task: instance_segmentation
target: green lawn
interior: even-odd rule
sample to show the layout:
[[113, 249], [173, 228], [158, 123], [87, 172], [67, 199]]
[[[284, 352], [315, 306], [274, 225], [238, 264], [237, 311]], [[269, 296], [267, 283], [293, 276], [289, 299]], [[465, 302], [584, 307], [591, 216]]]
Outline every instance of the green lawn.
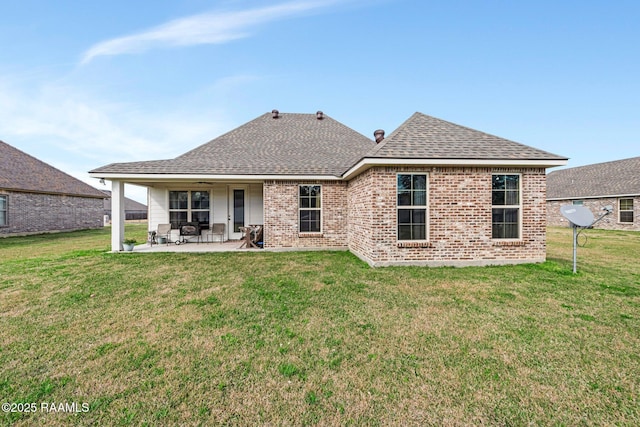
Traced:
[[[479, 268], [371, 268], [347, 252], [260, 252], [189, 254], [110, 254], [108, 230], [0, 240], [0, 402], [37, 404], [36, 413], [1, 413], [0, 420], [9, 425], [459, 425], [640, 425], [640, 233], [587, 230], [587, 246], [579, 249], [578, 275], [571, 274], [571, 229], [549, 229], [548, 260], [545, 264]], [[79, 413], [46, 412], [41, 404], [75, 403]], [[145, 224], [128, 226], [127, 235], [145, 240]]]

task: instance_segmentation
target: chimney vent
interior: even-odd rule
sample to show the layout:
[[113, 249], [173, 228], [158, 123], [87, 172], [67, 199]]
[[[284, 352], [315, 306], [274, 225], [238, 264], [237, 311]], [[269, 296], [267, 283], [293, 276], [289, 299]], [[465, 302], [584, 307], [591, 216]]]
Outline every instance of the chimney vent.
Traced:
[[323, 112], [321, 111], [317, 111], [316, 115], [318, 120], [322, 120], [324, 117]]
[[384, 140], [385, 131], [381, 129], [377, 129], [379, 130], [374, 131], [375, 142], [378, 143], [379, 143], [383, 140]]
[[273, 109], [275, 110], [272, 110], [272, 118], [274, 119], [278, 119], [279, 117], [279, 111], [277, 109]]

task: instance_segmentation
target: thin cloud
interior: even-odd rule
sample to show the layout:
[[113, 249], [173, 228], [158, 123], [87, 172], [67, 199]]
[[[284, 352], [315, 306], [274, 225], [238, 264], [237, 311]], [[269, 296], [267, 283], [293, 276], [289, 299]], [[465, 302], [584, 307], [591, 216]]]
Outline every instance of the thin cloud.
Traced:
[[3, 133], [0, 138], [9, 143], [13, 141], [39, 141], [38, 152], [30, 153], [40, 158], [69, 158], [85, 165], [85, 171], [106, 163], [170, 158], [182, 153], [181, 147], [190, 147], [206, 141], [226, 129], [228, 117], [213, 106], [180, 112], [153, 111], [142, 113], [134, 106], [101, 99], [93, 93], [69, 86], [50, 84], [40, 85], [36, 84], [28, 88], [9, 85], [10, 77], [0, 75], [0, 127]]
[[209, 12], [171, 21], [143, 32], [101, 42], [93, 46], [84, 53], [81, 64], [85, 64], [99, 56], [110, 56], [131, 53], [138, 53], [163, 46], [185, 46], [203, 44], [221, 44], [242, 38], [249, 37], [257, 25], [296, 15], [329, 6], [337, 1], [321, 1], [290, 2], [268, 7], [229, 12]]

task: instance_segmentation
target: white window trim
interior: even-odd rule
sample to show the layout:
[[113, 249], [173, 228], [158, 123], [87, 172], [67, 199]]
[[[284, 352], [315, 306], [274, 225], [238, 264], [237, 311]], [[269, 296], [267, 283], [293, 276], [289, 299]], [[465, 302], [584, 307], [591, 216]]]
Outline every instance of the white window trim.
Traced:
[[[634, 198], [627, 197], [623, 197], [618, 199], [618, 223], [623, 224], [634, 224], [636, 219], [635, 216], [635, 202]], [[621, 201], [623, 200], [631, 200], [632, 202], [632, 209], [630, 210], [622, 210], [621, 207]], [[634, 220], [630, 222], [621, 220], [621, 213], [624, 212], [632, 212], [633, 219]]]
[[[323, 226], [324, 218], [323, 209], [324, 205], [323, 198], [323, 193], [324, 193], [322, 184], [298, 184], [298, 191], [296, 196], [298, 204], [298, 214], [297, 218], [298, 222], [298, 234], [302, 235], [321, 234], [323, 233]], [[320, 187], [320, 197], [319, 195], [320, 207], [318, 208], [302, 208], [300, 205], [300, 187], [312, 187], [314, 186]], [[300, 211], [304, 210], [306, 211], [311, 210], [315, 210], [320, 212], [320, 226], [319, 231], [301, 231], [300, 212]]]
[[[193, 222], [192, 212], [209, 212], [209, 222], [211, 225], [212, 211], [212, 191], [208, 190], [199, 190], [177, 189], [172, 189], [167, 191], [169, 222], [171, 217], [171, 212], [187, 212], [187, 222]], [[191, 209], [192, 197], [192, 192], [205, 192], [209, 193], [209, 209]], [[170, 209], [171, 199], [170, 192], [187, 192], [187, 209]]]
[[0, 223], [0, 227], [8, 227], [9, 225], [9, 198], [8, 194], [0, 194], [0, 198], [4, 198], [5, 200], [4, 204], [5, 206], [4, 214], [5, 221], [4, 223]]
[[[523, 185], [522, 173], [506, 173], [491, 172], [491, 183], [493, 183], [493, 177], [497, 175], [517, 175], [518, 177], [519, 205], [495, 205], [491, 204], [491, 228], [492, 240], [498, 242], [520, 242], [523, 238], [523, 193], [522, 189]], [[518, 238], [493, 238], [493, 208], [518, 208]], [[493, 191], [493, 187], [492, 185], [491, 191]]]
[[[429, 242], [430, 234], [430, 223], [429, 204], [430, 190], [429, 177], [430, 179], [429, 173], [420, 171], [407, 171], [405, 172], [397, 172], [394, 183], [395, 187], [394, 198], [395, 196], [396, 212], [395, 227], [396, 241], [399, 243], [408, 243], [412, 242], [419, 243], [424, 243]], [[422, 205], [406, 205], [402, 206], [398, 205], [398, 189], [397, 184], [399, 175], [424, 175], [426, 178], [426, 183], [425, 187], [426, 193], [424, 209], [425, 209], [425, 239], [400, 239], [398, 235], [398, 211], [401, 209], [420, 209]]]

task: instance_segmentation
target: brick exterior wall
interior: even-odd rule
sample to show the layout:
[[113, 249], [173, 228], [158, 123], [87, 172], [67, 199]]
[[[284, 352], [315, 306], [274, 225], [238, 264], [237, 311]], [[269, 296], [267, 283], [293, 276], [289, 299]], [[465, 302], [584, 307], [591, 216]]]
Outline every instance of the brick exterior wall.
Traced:
[[[347, 182], [322, 182], [268, 181], [264, 183], [264, 239], [266, 248], [347, 248], [373, 266], [402, 265], [458, 266], [542, 262], [546, 257], [546, 177], [544, 169], [480, 168], [445, 168], [373, 167]], [[398, 242], [396, 235], [396, 177], [399, 172], [428, 174], [428, 237], [426, 242]], [[521, 238], [514, 241], [492, 239], [492, 213], [491, 209], [492, 177], [493, 173], [506, 174], [521, 173], [522, 221]], [[298, 232], [298, 188], [299, 184], [322, 184], [322, 233], [302, 234]]]
[[103, 199], [97, 198], [36, 193], [14, 192], [2, 192], [1, 194], [8, 196], [8, 225], [0, 228], [0, 236], [36, 234], [49, 232], [99, 228], [103, 226], [103, 216], [104, 212]]
[[[575, 199], [583, 201], [583, 206], [587, 207], [594, 214], [594, 218], [598, 218], [602, 212], [602, 207], [609, 205], [613, 206], [613, 213], [609, 215], [595, 225], [594, 228], [616, 230], [625, 230], [640, 231], [640, 195], [633, 197], [623, 197], [623, 199], [633, 199], [634, 219], [634, 223], [627, 223], [619, 222], [619, 198]], [[547, 201], [547, 223], [551, 226], [559, 226], [570, 227], [569, 222], [560, 214], [560, 206], [568, 204], [572, 204], [572, 200], [564, 200], [558, 201]]]
[[[470, 265], [504, 264], [545, 261], [546, 255], [545, 169], [439, 168], [375, 167], [365, 172], [349, 182], [348, 206], [349, 216], [349, 247], [351, 251], [370, 264], [376, 266], [409, 264], [438, 266], [443, 265], [463, 266]], [[400, 172], [428, 173], [428, 231], [427, 242], [398, 242], [396, 235], [396, 175]], [[516, 241], [501, 241], [491, 239], [491, 178], [493, 173], [522, 173], [522, 237]]]
[[[265, 248], [324, 248], [347, 249], [347, 183], [330, 181], [266, 181], [263, 186], [264, 208], [264, 242]], [[298, 202], [299, 188], [301, 184], [314, 185], [321, 185], [322, 223], [321, 233], [299, 233], [299, 211]]]

